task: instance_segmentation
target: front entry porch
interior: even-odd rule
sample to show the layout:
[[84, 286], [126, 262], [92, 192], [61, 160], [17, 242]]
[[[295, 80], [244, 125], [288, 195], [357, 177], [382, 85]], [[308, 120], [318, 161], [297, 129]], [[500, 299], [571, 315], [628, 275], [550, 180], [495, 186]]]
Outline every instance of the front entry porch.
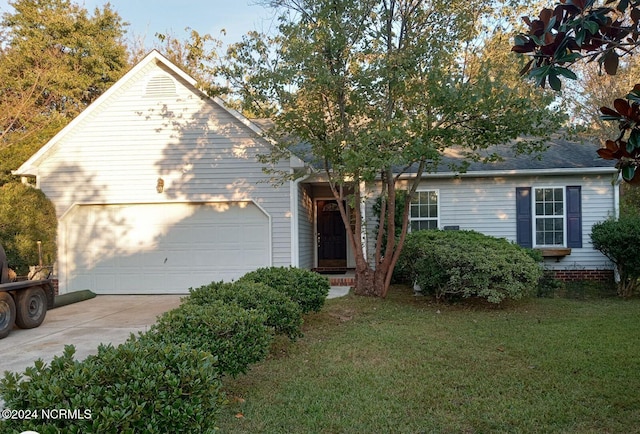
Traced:
[[315, 269], [318, 273], [328, 275], [331, 286], [341, 286], [350, 287], [355, 285], [355, 275], [353, 268], [349, 268], [348, 254], [351, 250], [348, 245], [347, 236], [344, 224], [338, 208], [337, 201], [332, 199], [316, 200], [316, 236], [317, 266]]
[[[339, 208], [338, 203], [327, 183], [316, 181], [301, 182], [297, 189], [296, 196], [298, 197], [296, 234], [298, 238], [293, 242], [298, 245], [297, 254], [298, 260], [296, 265], [305, 268], [311, 269], [322, 274], [326, 274], [330, 278], [332, 286], [352, 286], [354, 281], [355, 258]], [[347, 217], [350, 222], [354, 216], [351, 209], [347, 205]]]
[[316, 200], [316, 233], [317, 271], [336, 272], [342, 272], [346, 271], [347, 265], [347, 236], [344, 224], [336, 200]]
[[[355, 272], [352, 268], [346, 271], [346, 272], [338, 274], [332, 274], [327, 276], [332, 287], [351, 287], [355, 286]], [[321, 274], [325, 274], [319, 271], [317, 271]]]

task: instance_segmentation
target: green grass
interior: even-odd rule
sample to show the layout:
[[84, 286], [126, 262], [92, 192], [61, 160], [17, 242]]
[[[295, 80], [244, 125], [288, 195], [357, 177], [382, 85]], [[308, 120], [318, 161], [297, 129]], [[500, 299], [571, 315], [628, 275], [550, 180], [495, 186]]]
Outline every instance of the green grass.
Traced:
[[449, 305], [435, 303], [427, 298], [415, 298], [406, 288], [394, 288], [386, 300], [350, 296], [328, 301], [322, 312], [305, 317], [305, 337], [294, 343], [279, 341], [268, 360], [253, 367], [247, 375], [227, 380], [225, 384], [231, 403], [221, 418], [220, 429], [230, 433], [420, 433], [488, 433], [492, 432], [571, 433], [632, 433], [640, 429], [640, 300], [598, 299], [534, 299], [499, 308], [465, 304]]

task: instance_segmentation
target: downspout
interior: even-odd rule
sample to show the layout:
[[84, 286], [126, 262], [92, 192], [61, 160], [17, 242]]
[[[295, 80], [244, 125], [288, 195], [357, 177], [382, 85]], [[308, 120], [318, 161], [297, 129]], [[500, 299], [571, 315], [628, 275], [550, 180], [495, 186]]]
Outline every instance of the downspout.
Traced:
[[[614, 219], [619, 219], [620, 215], [620, 188], [623, 179], [621, 172], [619, 172], [616, 180], [615, 180], [613, 185], [614, 189]], [[620, 282], [620, 274], [618, 270], [618, 267], [614, 265], [613, 272], [614, 270], [614, 280], [616, 284]]]
[[613, 185], [614, 185], [614, 218], [617, 220], [620, 216], [620, 186], [622, 182], [622, 177], [621, 173], [618, 173], [618, 175]]

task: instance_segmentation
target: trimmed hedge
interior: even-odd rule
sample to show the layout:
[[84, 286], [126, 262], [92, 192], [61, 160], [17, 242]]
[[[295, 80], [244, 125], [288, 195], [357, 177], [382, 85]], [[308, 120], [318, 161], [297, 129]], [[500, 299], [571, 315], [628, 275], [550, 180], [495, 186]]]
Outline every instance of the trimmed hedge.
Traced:
[[490, 237], [474, 231], [454, 231], [426, 230], [410, 233], [407, 237], [398, 266], [410, 276], [424, 291], [434, 294], [436, 298], [469, 297], [483, 298], [492, 303], [499, 303], [506, 299], [518, 299], [534, 292], [542, 273], [541, 268], [527, 251], [503, 238]]
[[193, 289], [189, 289], [190, 294], [184, 302], [205, 306], [217, 300], [227, 303], [234, 303], [245, 309], [253, 309], [261, 312], [266, 315], [265, 325], [272, 328], [276, 334], [285, 335], [294, 340], [302, 336], [301, 328], [303, 322], [301, 308], [286, 295], [274, 289], [263, 284], [249, 281], [241, 281], [232, 283], [216, 282]]
[[179, 307], [164, 313], [147, 333], [140, 336], [141, 341], [151, 340], [159, 343], [180, 345], [185, 344], [194, 349], [208, 352], [217, 357], [220, 372], [234, 376], [246, 372], [250, 365], [266, 358], [273, 337], [265, 323], [267, 318], [265, 314], [255, 310], [247, 310], [235, 304], [228, 304], [218, 300], [204, 305], [183, 302]]
[[[119, 346], [99, 346], [97, 354], [80, 361], [73, 360], [75, 347], [67, 346], [63, 355], [55, 357], [49, 366], [40, 360], [26, 370], [24, 375], [8, 372], [0, 382], [0, 391], [5, 407], [14, 410], [39, 411], [38, 418], [30, 420], [0, 420], [0, 432], [19, 432], [31, 430], [41, 433], [118, 433], [127, 432], [166, 433], [168, 429], [171, 433], [216, 432], [216, 419], [225, 399], [221, 389], [221, 381], [215, 358], [211, 354], [181, 345], [137, 340], [133, 338]], [[74, 410], [73, 417], [46, 418], [42, 410]]]
[[315, 312], [319, 312], [323, 306], [330, 289], [330, 285], [327, 278], [309, 270], [291, 267], [265, 267], [248, 273], [241, 277], [237, 282], [255, 282], [262, 283], [288, 296], [301, 307], [303, 313]]
[[78, 361], [72, 359], [76, 348], [67, 345], [63, 356], [55, 357], [49, 366], [39, 360], [25, 371], [24, 375], [7, 372], [0, 382], [0, 396], [6, 408], [26, 411], [56, 409], [72, 411], [72, 417], [0, 420], [0, 432], [35, 430], [42, 433], [127, 432], [164, 433], [216, 432], [216, 419], [225, 400], [220, 386], [222, 374], [236, 375], [246, 372], [250, 364], [261, 361], [267, 356], [273, 337], [271, 332], [286, 334], [292, 339], [301, 336], [302, 312], [320, 311], [329, 292], [328, 279], [307, 270], [273, 267], [250, 273], [235, 283], [214, 283], [190, 290], [191, 294], [179, 307], [163, 314], [148, 332], [133, 337], [118, 347], [100, 345], [97, 355]]

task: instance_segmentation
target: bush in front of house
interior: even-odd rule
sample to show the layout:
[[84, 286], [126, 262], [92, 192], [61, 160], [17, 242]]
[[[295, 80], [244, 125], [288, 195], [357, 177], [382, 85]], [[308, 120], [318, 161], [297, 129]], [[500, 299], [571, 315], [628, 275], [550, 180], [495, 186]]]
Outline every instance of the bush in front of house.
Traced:
[[301, 328], [303, 322], [301, 308], [286, 295], [270, 287], [260, 283], [249, 281], [243, 281], [231, 283], [216, 282], [193, 289], [189, 289], [190, 294], [184, 302], [202, 305], [207, 305], [216, 300], [220, 300], [226, 303], [234, 303], [245, 309], [253, 309], [266, 314], [265, 324], [273, 329], [276, 334], [287, 335], [292, 341], [302, 336]]
[[239, 279], [238, 282], [245, 282], [249, 281], [262, 283], [286, 295], [299, 305], [304, 313], [315, 312], [319, 312], [322, 308], [330, 289], [330, 285], [327, 278], [312, 271], [293, 267], [265, 267], [246, 274]]
[[[99, 346], [97, 354], [80, 361], [74, 360], [75, 347], [67, 346], [63, 355], [55, 357], [49, 366], [40, 360], [22, 374], [7, 372], [0, 382], [0, 398], [4, 400], [4, 407], [16, 411], [29, 412], [38, 411], [37, 417], [30, 420], [20, 419], [0, 420], [0, 432], [20, 432], [30, 430], [42, 433], [67, 433], [130, 432], [165, 433], [168, 429], [174, 433], [214, 432], [219, 412], [223, 404], [224, 396], [221, 390], [221, 381], [216, 359], [211, 354], [185, 346], [147, 341], [142, 342], [133, 338], [119, 346]], [[73, 417], [44, 413], [43, 410], [62, 410], [74, 411]]]
[[623, 215], [617, 220], [611, 219], [597, 223], [592, 228], [591, 238], [594, 248], [600, 251], [615, 264], [620, 277], [618, 284], [618, 294], [623, 297], [630, 297], [638, 290], [640, 275], [640, 256], [637, 251], [640, 244], [640, 216], [632, 214]]
[[249, 366], [264, 359], [267, 355], [273, 336], [266, 324], [266, 315], [260, 311], [244, 309], [236, 304], [229, 304], [217, 300], [205, 305], [190, 303], [183, 303], [178, 307], [161, 315], [148, 332], [140, 336], [141, 341], [151, 340], [156, 342], [176, 345], [185, 344], [197, 350], [210, 353], [217, 357], [220, 372], [234, 376], [246, 372]]
[[475, 297], [483, 298], [492, 303], [499, 303], [506, 299], [518, 299], [534, 292], [542, 273], [539, 264], [523, 249], [505, 239], [492, 237], [473, 231], [456, 231], [424, 230], [408, 234], [402, 254], [401, 266], [407, 270], [412, 280], [420, 286], [424, 292], [434, 294], [436, 298]]

